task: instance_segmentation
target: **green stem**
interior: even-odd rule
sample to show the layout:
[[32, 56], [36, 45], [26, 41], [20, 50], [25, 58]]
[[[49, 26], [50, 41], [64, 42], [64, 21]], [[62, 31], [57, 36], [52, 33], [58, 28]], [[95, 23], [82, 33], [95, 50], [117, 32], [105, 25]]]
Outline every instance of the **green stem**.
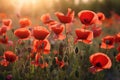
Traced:
[[66, 40], [65, 38], [66, 46], [66, 54], [68, 55], [69, 54], [69, 50], [68, 45], [69, 44], [68, 40], [67, 29], [66, 24], [64, 24], [65, 26], [65, 30]]

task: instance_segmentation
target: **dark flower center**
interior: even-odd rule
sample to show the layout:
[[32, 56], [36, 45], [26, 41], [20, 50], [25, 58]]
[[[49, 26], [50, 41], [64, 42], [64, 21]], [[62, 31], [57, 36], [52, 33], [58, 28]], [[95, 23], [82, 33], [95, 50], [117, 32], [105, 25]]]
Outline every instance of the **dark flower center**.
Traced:
[[102, 67], [101, 63], [98, 62], [98, 64], [97, 62], [95, 66], [98, 67]]
[[105, 43], [109, 45], [112, 45], [113, 42], [109, 40], [106, 40]]

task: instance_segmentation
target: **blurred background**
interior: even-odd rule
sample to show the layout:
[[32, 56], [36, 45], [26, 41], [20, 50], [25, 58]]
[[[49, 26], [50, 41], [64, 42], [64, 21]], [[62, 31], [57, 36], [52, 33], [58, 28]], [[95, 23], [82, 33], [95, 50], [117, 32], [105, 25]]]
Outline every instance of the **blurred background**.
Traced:
[[120, 0], [0, 0], [0, 15], [2, 15], [2, 17], [10, 16], [8, 17], [13, 18], [14, 16], [14, 19], [16, 22], [15, 18], [18, 17], [29, 17], [32, 21], [32, 22], [37, 24], [38, 23], [34, 20], [39, 19], [40, 21], [40, 16], [44, 14], [45, 13], [50, 13], [52, 15], [57, 11], [62, 11], [60, 12], [66, 13], [68, 8], [72, 8], [75, 12], [77, 17], [77, 13], [82, 10], [85, 9], [87, 9], [92, 10], [96, 12], [100, 12], [100, 11], [104, 13], [108, 18], [114, 13], [120, 14], [120, 4], [119, 6]]

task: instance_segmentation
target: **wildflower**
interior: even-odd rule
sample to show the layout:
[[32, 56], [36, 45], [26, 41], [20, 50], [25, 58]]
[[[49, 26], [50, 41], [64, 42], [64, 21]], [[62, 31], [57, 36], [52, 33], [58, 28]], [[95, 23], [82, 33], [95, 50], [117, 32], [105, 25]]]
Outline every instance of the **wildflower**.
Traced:
[[115, 41], [116, 43], [120, 43], [120, 33], [119, 33], [115, 35]]
[[60, 12], [56, 12], [55, 14], [62, 24], [63, 23], [71, 23], [72, 22], [74, 18], [74, 13], [75, 15], [74, 11], [73, 11], [69, 8], [68, 7], [68, 11], [66, 15], [64, 15], [64, 14]]
[[120, 52], [120, 44], [117, 48], [118, 52]]
[[5, 80], [12, 80], [13, 78], [14, 77], [10, 74], [8, 75], [7, 75]]
[[8, 44], [8, 36], [5, 35], [0, 38], [0, 43], [4, 44]]
[[6, 33], [7, 31], [7, 27], [3, 25], [0, 29], [0, 31], [2, 35]]
[[41, 21], [45, 24], [49, 24], [55, 21], [51, 18], [51, 17], [49, 13], [45, 14], [41, 16]]
[[46, 39], [44, 40], [34, 40], [33, 45], [35, 53], [36, 52], [40, 52], [42, 54], [49, 54], [50, 50], [50, 44], [48, 40]]
[[37, 67], [39, 66], [39, 67], [43, 68], [48, 67], [48, 66], [47, 62], [43, 62], [43, 58], [38, 52], [35, 56], [35, 61], [31, 61], [33, 62], [31, 63]]
[[93, 27], [92, 28], [94, 38], [99, 37], [100, 36], [102, 32], [102, 28], [100, 27], [95, 27], [97, 26]]
[[75, 42], [80, 41], [87, 44], [91, 44], [92, 42], [93, 36], [93, 32], [89, 30], [81, 29], [77, 29], [75, 30], [77, 37], [75, 41]]
[[120, 53], [118, 53], [116, 57], [116, 61], [119, 62], [120, 62]]
[[45, 28], [41, 26], [36, 26], [38, 27], [34, 27], [33, 31], [33, 35], [35, 39], [39, 40], [43, 40], [48, 37], [49, 33], [49, 31]]
[[108, 49], [114, 48], [114, 37], [112, 36], [107, 36], [103, 38], [102, 39], [101, 48]]
[[63, 60], [59, 60], [59, 58], [57, 57], [55, 57], [56, 63], [60, 68], [64, 67], [65, 64]]
[[3, 19], [2, 21], [2, 25], [5, 26], [6, 26], [7, 30], [10, 30], [12, 26], [12, 20], [10, 19]]
[[20, 29], [16, 29], [14, 32], [15, 36], [16, 36], [20, 39], [25, 40], [29, 38], [31, 33], [28, 29], [24, 28], [18, 28]]
[[20, 27], [23, 28], [31, 25], [31, 21], [27, 18], [23, 18], [19, 20]]
[[14, 53], [11, 51], [5, 51], [3, 57], [3, 59], [0, 63], [0, 64], [4, 66], [8, 66], [9, 63], [11, 63], [15, 62], [18, 58], [15, 53]]
[[54, 38], [57, 39], [61, 40], [65, 39], [65, 35], [62, 34], [62, 33], [64, 30], [64, 26], [61, 24], [57, 24], [53, 26], [52, 25], [51, 30], [55, 33]]
[[100, 52], [93, 54], [89, 57], [90, 61], [90, 62], [92, 65], [93, 66], [88, 69], [93, 73], [95, 73], [101, 71], [105, 69], [110, 69], [112, 65], [110, 58], [105, 54], [103, 53]]
[[102, 12], [98, 12], [97, 15], [99, 20], [101, 21], [105, 20], [105, 16]]
[[87, 25], [95, 24], [98, 20], [98, 18], [95, 12], [88, 10], [83, 10], [79, 12], [78, 15], [79, 18], [82, 24]]

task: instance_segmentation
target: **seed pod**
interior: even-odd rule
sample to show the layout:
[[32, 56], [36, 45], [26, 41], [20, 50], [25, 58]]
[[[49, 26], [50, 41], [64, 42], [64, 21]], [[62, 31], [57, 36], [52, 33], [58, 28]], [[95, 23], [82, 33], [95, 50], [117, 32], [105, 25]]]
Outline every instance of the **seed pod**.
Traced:
[[62, 61], [62, 56], [59, 55], [58, 57], [58, 61]]

